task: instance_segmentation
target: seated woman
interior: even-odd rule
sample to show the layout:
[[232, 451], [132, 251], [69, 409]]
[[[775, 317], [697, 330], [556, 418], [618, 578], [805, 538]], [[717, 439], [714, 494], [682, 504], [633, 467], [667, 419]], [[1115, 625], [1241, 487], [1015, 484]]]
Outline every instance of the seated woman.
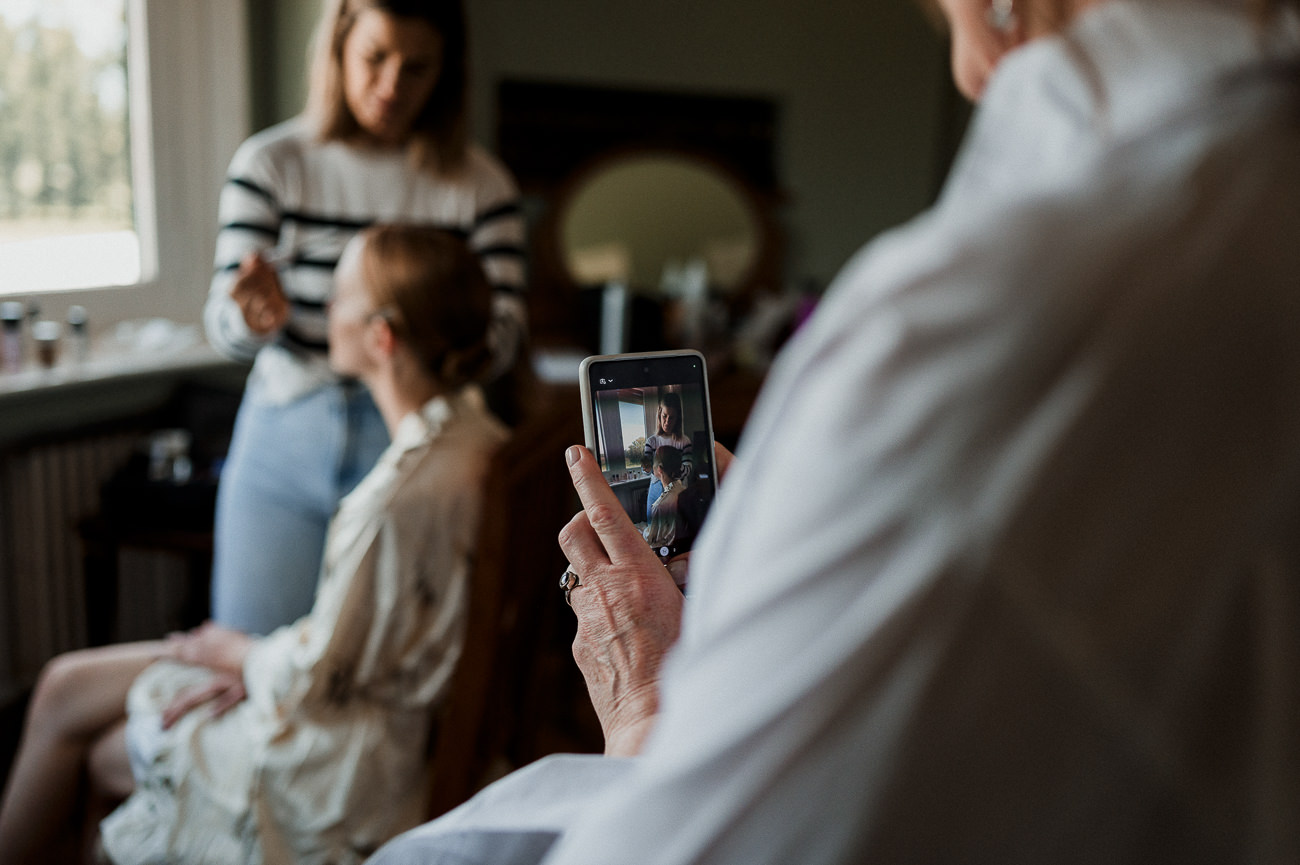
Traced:
[[649, 519], [643, 535], [652, 548], [672, 544], [679, 534], [678, 498], [684, 487], [679, 477], [682, 462], [680, 450], [669, 445], [663, 445], [654, 449], [652, 476], [662, 490], [648, 507]]
[[0, 862], [49, 861], [48, 849], [75, 813], [82, 775], [101, 798], [126, 799], [101, 825], [103, 850], [113, 862], [359, 862], [388, 838], [422, 819], [426, 745], [434, 709], [446, 692], [461, 649], [482, 484], [492, 454], [507, 436], [473, 383], [491, 363], [486, 340], [492, 293], [479, 263], [460, 240], [434, 229], [382, 225], [353, 240], [340, 262], [330, 321], [331, 366], [369, 386], [393, 440], [373, 470], [342, 503], [330, 527], [315, 604], [307, 616], [260, 639], [212, 625], [167, 640], [78, 651], [52, 660], [40, 679], [0, 815]]

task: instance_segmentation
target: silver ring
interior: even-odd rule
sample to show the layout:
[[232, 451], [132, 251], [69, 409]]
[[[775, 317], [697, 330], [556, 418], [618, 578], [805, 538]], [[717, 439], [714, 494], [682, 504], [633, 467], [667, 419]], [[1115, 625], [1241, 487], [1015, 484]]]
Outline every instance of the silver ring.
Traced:
[[562, 575], [559, 582], [560, 587], [563, 589], [566, 603], [572, 608], [572, 604], [570, 595], [572, 590], [581, 584], [579, 575], [569, 566]]

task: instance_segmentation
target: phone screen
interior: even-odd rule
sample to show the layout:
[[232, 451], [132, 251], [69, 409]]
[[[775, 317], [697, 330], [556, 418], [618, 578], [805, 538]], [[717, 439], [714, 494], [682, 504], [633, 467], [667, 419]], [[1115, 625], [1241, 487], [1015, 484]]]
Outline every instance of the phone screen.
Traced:
[[685, 351], [591, 357], [582, 362], [581, 384], [586, 442], [627, 514], [654, 551], [665, 562], [690, 550], [716, 493], [713, 436], [704, 359], [698, 352]]

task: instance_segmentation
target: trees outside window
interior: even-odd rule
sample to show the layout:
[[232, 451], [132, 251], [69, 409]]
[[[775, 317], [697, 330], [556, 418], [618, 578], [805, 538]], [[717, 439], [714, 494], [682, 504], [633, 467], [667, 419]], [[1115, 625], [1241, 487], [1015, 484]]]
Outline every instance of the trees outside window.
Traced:
[[132, 187], [131, 126], [128, 80], [128, 28], [126, 0], [0, 0], [0, 273], [0, 294], [136, 283], [142, 272]]

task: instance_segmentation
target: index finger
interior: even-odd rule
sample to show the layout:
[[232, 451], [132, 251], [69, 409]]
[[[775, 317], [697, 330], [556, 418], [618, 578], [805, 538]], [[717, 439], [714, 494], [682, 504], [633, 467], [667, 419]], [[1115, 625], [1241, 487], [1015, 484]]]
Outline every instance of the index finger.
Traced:
[[216, 696], [211, 707], [211, 713], [213, 717], [220, 717], [243, 701], [246, 697], [246, 689], [242, 682], [232, 683]]
[[648, 549], [642, 536], [635, 526], [601, 472], [598, 463], [587, 448], [574, 445], [567, 450], [566, 456], [572, 480], [591, 526], [612, 561], [626, 558]]

